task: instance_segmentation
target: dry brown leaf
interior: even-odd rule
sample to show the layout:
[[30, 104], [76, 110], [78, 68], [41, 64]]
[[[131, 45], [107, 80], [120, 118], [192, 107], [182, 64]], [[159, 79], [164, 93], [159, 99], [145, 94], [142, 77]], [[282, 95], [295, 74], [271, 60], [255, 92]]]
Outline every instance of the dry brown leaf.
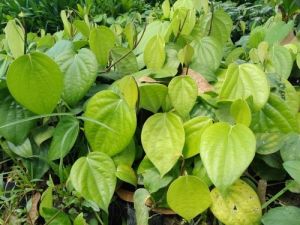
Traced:
[[159, 83], [159, 82], [148, 76], [143, 76], [137, 79], [138, 84], [139, 83]]
[[38, 192], [36, 193], [32, 196], [32, 205], [27, 217], [27, 220], [29, 224], [34, 225], [39, 216], [38, 209], [38, 204], [40, 200], [41, 196], [42, 195]]
[[213, 91], [213, 86], [209, 84], [209, 82], [199, 73], [189, 68], [187, 73], [187, 68], [183, 68], [182, 74], [187, 74], [193, 79], [194, 79], [197, 84], [198, 88], [198, 94], [202, 94], [206, 92]]
[[282, 42], [281, 40], [281, 45], [284, 45], [292, 43], [296, 40], [297, 40], [296, 36], [295, 36], [294, 32], [290, 32], [285, 38]]

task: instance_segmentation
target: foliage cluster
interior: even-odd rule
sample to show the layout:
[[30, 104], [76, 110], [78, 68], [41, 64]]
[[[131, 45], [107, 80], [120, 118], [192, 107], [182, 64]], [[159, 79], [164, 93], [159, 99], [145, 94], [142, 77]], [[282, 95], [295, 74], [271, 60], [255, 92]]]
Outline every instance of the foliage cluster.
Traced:
[[[0, 189], [1, 215], [0, 224], [110, 224], [113, 219], [111, 205], [119, 199], [134, 203], [136, 225], [147, 225], [151, 213], [175, 213], [182, 218], [181, 224], [222, 223], [228, 225], [248, 225], [261, 224], [268, 225], [299, 224], [299, 208], [288, 202], [278, 202], [279, 197], [287, 192], [300, 194], [300, 105], [299, 92], [290, 80], [299, 73], [300, 61], [300, 43], [295, 22], [296, 11], [288, 17], [280, 10], [263, 24], [245, 25], [249, 31], [236, 42], [232, 42], [232, 31], [236, 25], [228, 13], [209, 1], [178, 0], [173, 4], [165, 0], [159, 8], [149, 12], [146, 24], [141, 23], [139, 17], [125, 15], [113, 21], [110, 26], [99, 26], [88, 14], [88, 8], [80, 8], [81, 17], [72, 17], [72, 11], [60, 11], [63, 29], [52, 34], [44, 32], [27, 33], [23, 22], [13, 18], [6, 25], [0, 40], [0, 132], [1, 160]], [[127, 223], [128, 218], [124, 217], [120, 223]]]

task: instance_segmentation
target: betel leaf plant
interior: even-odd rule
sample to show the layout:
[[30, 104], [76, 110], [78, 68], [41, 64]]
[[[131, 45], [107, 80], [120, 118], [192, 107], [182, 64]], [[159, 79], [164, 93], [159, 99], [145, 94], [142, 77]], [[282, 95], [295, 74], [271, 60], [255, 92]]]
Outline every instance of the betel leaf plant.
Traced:
[[[112, 217], [110, 207], [118, 198], [134, 203], [137, 225], [147, 225], [151, 213], [176, 213], [188, 224], [217, 221], [230, 225], [272, 224], [280, 212], [294, 214], [292, 221], [297, 219], [297, 208], [286, 206], [273, 209], [263, 216], [263, 210], [272, 205], [286, 191], [299, 193], [299, 93], [289, 81], [293, 67], [299, 64], [300, 42], [295, 36], [291, 40], [289, 35], [294, 29], [293, 21], [284, 21], [280, 13], [268, 20], [266, 24], [253, 28], [249, 34], [236, 43], [231, 42], [232, 20], [228, 14], [206, 1], [177, 0], [173, 5], [167, 0], [162, 5], [161, 12], [150, 19], [144, 27], [137, 28], [133, 21], [124, 26], [99, 26], [88, 19], [69, 21], [65, 11], [61, 13], [65, 29], [52, 35], [27, 33], [18, 20], [8, 21], [1, 44], [0, 123], [1, 147], [5, 156], [25, 172], [26, 183], [32, 190], [24, 195], [32, 197], [29, 207], [48, 224], [84, 224], [89, 223], [108, 224]], [[286, 181], [286, 176], [290, 179], [282, 190], [270, 197], [265, 195], [269, 183]], [[11, 221], [12, 216], [7, 207], [4, 215], [5, 221]], [[33, 205], [41, 191], [39, 209]], [[5, 177], [5, 182], [10, 182], [10, 177]], [[16, 180], [14, 186], [20, 185]]]

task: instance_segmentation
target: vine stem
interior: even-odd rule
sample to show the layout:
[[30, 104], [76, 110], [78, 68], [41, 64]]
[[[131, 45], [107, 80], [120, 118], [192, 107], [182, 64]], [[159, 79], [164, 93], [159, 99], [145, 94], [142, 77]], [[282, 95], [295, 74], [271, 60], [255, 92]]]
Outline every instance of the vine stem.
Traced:
[[262, 205], [262, 209], [264, 209], [269, 206], [269, 205], [275, 201], [287, 191], [288, 191], [290, 187], [291, 187], [293, 183], [292, 182], [290, 183], [285, 187], [277, 193], [265, 203]]

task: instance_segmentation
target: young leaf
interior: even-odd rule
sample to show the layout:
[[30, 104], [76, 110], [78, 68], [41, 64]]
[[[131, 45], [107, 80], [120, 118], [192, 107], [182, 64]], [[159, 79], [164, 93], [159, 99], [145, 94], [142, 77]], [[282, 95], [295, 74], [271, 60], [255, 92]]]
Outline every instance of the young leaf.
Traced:
[[191, 77], [187, 76], [178, 76], [174, 78], [173, 78], [169, 84], [168, 88], [168, 92], [171, 102], [177, 113], [181, 115], [183, 117], [187, 117], [189, 113], [192, 109], [196, 101], [198, 94], [198, 88], [196, 83]]
[[177, 56], [180, 61], [182, 65], [189, 65], [191, 61], [194, 54], [194, 49], [190, 45], [186, 45], [184, 48], [179, 51]]
[[86, 110], [84, 116], [91, 119], [95, 120], [103, 124], [105, 126], [101, 126], [91, 121], [85, 121], [84, 126], [85, 134], [90, 145], [93, 151], [98, 151], [103, 152], [111, 156], [115, 155], [122, 151], [130, 142], [134, 134], [136, 127], [136, 117], [134, 109], [130, 108], [126, 101], [121, 97], [117, 94], [110, 90], [107, 90], [99, 92], [90, 99], [86, 107]]
[[85, 199], [95, 202], [98, 206], [106, 212], [108, 212], [108, 207], [116, 187], [116, 169], [113, 160], [105, 154], [101, 152], [93, 152], [84, 157], [79, 158], [72, 166], [69, 178], [72, 184], [76, 191], [80, 193]]
[[300, 208], [293, 206], [284, 206], [280, 207], [277, 207], [269, 210], [263, 217], [261, 221], [264, 225], [298, 225], [300, 220]]
[[162, 4], [162, 9], [164, 18], [169, 18], [171, 9], [169, 0], [164, 0], [164, 2]]
[[[15, 101], [10, 95], [4, 98], [1, 98], [0, 105], [0, 127], [5, 126], [5, 125], [16, 121], [25, 119], [30, 117], [34, 115], [33, 114], [15, 102]], [[0, 135], [10, 142], [11, 142], [16, 145], [19, 145], [23, 143], [28, 135], [32, 127], [34, 126], [35, 122], [36, 121], [32, 120], [23, 123], [15, 124], [11, 126], [0, 128]]]
[[257, 66], [253, 64], [246, 63], [241, 65], [231, 64], [228, 68], [226, 75], [226, 77], [220, 92], [220, 99], [233, 100], [241, 99], [245, 100], [252, 95], [254, 105], [256, 109], [262, 108], [267, 101], [269, 96], [270, 90], [268, 82], [265, 73]]
[[115, 44], [116, 38], [113, 32], [108, 28], [104, 26], [100, 26], [92, 29], [90, 33], [89, 42], [91, 50], [94, 52], [101, 67], [103, 68], [107, 65], [109, 57], [109, 53], [112, 48], [113, 48]]
[[131, 22], [127, 24], [126, 25], [123, 31], [123, 32], [126, 38], [130, 49], [133, 49], [134, 47], [135, 42], [137, 37], [136, 29], [134, 24], [135, 23]]
[[299, 160], [300, 162], [300, 135], [297, 133], [290, 133], [285, 137], [284, 142], [281, 149], [280, 150], [281, 157], [283, 161], [290, 161]]
[[158, 113], [148, 118], [143, 127], [141, 136], [142, 144], [147, 155], [151, 161], [159, 171], [163, 177], [167, 172], [171, 170], [181, 155], [184, 144], [184, 130], [183, 125], [181, 120], [178, 116], [173, 113]]
[[12, 54], [12, 55], [15, 59], [23, 55], [24, 55], [24, 46], [25, 37], [24, 30], [18, 25], [17, 24], [15, 20], [12, 20], [8, 21], [6, 26], [4, 30], [5, 34], [5, 37], [9, 48]]
[[211, 31], [210, 35], [215, 38], [219, 40], [222, 43], [224, 43], [228, 41], [229, 40], [233, 25], [233, 23], [230, 16], [225, 12], [221, 9], [216, 11], [215, 11], [212, 17], [211, 30]]
[[212, 125], [205, 130], [201, 136], [200, 149], [200, 155], [209, 177], [216, 187], [222, 191], [225, 192], [228, 187], [234, 183], [238, 179], [251, 163], [255, 155], [256, 143], [255, 136], [249, 128], [241, 124], [239, 124], [232, 126], [227, 123], [219, 122]]
[[189, 221], [201, 213], [205, 210], [211, 205], [212, 201], [211, 202], [210, 192], [207, 185], [201, 180], [195, 176], [182, 176], [173, 181], [168, 190], [167, 195], [167, 200], [169, 207], [185, 219]]
[[148, 225], [149, 214], [150, 208], [146, 206], [146, 201], [151, 197], [147, 190], [145, 189], [137, 189], [134, 194], [134, 206], [136, 217], [136, 221], [137, 225]]
[[163, 38], [159, 35], [155, 35], [157, 36], [152, 37], [147, 44], [144, 51], [144, 61], [148, 69], [151, 69], [156, 70], [161, 69], [164, 64], [166, 56], [165, 47], [165, 42]]
[[73, 117], [62, 117], [62, 118], [57, 125], [55, 129], [53, 137], [48, 154], [48, 159], [50, 160], [63, 159], [69, 152], [75, 143], [76, 140], [79, 132], [79, 121]]
[[184, 158], [189, 158], [194, 156], [200, 153], [200, 139], [203, 132], [206, 128], [212, 124], [212, 120], [208, 117], [196, 117], [190, 120], [188, 120], [185, 124], [184, 122], [185, 138], [185, 144], [183, 150], [183, 154]]
[[53, 60], [43, 53], [36, 52], [20, 57], [11, 64], [7, 73], [7, 82], [8, 88], [13, 97], [21, 104], [31, 111], [37, 114], [44, 114], [51, 113], [55, 108], [60, 98], [63, 88], [63, 76], [57, 64]]
[[166, 98], [168, 93], [168, 89], [165, 85], [159, 84], [141, 84], [139, 87], [140, 98], [139, 99], [139, 107], [155, 113], [161, 108]]
[[212, 199], [212, 203], [211, 210], [216, 217], [224, 224], [237, 225], [256, 225], [260, 224], [262, 212], [260, 201], [255, 191], [245, 182], [241, 180], [238, 180], [230, 187], [226, 195], [222, 195], [222, 193], [216, 188], [212, 190], [211, 195]]
[[128, 146], [118, 154], [114, 156], [112, 158], [116, 166], [123, 164], [127, 165], [131, 167], [135, 159], [136, 151], [135, 141], [133, 140], [132, 139]]

